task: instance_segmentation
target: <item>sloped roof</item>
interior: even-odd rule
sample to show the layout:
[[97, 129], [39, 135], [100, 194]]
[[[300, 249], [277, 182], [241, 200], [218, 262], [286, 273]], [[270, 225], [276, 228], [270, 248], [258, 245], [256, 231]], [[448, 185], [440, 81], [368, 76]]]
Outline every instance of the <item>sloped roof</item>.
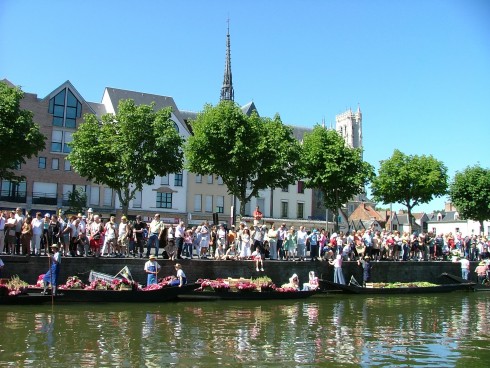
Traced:
[[352, 213], [349, 218], [351, 219], [368, 220], [372, 220], [374, 219], [380, 221], [384, 221], [383, 216], [379, 213], [367, 203], [361, 203]]
[[252, 115], [252, 114], [254, 111], [260, 116], [254, 102], [250, 102], [245, 105], [242, 106], [241, 109], [244, 114], [248, 116]]
[[88, 104], [92, 109], [94, 112], [96, 116], [100, 118], [103, 115], [107, 113], [105, 105], [98, 103], [89, 102]]
[[457, 222], [459, 221], [464, 222], [467, 220], [462, 219], [457, 211], [452, 211], [444, 212], [446, 211], [441, 211], [440, 213], [442, 216], [441, 220], [438, 220], [438, 215], [439, 213], [436, 213], [428, 214], [429, 221], [434, 222], [434, 221], [441, 222]]
[[184, 128], [188, 130], [187, 123], [186, 125], [184, 119], [181, 114], [181, 113], [172, 97], [152, 94], [140, 92], [119, 89], [110, 87], [106, 87], [106, 92], [110, 99], [115, 109], [117, 114], [118, 104], [120, 100], [128, 99], [132, 99], [136, 105], [143, 105], [141, 104], [149, 105], [154, 103], [155, 109], [159, 110], [163, 108], [170, 107], [173, 113], [182, 124]]

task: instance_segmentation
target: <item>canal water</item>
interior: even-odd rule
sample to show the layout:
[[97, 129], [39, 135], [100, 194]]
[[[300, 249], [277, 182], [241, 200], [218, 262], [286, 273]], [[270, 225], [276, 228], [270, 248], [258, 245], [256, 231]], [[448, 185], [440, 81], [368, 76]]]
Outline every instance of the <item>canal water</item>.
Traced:
[[0, 367], [214, 367], [218, 366], [239, 367], [374, 367], [490, 367], [490, 293], [454, 292], [456, 293], [410, 296], [353, 296], [334, 294], [299, 301], [179, 302], [140, 305], [126, 304], [23, 306], [0, 306]]

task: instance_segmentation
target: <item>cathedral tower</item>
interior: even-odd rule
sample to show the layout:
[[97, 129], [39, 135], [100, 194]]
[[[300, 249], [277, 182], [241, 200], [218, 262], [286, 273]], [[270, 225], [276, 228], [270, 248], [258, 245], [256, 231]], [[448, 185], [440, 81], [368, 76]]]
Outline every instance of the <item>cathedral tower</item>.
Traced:
[[221, 89], [221, 93], [220, 100], [225, 100], [234, 101], [234, 91], [232, 81], [231, 61], [230, 46], [229, 22], [228, 19], [227, 41], [226, 50], [226, 56], [224, 76], [223, 85]]
[[355, 113], [350, 109], [336, 116], [336, 130], [344, 139], [348, 146], [355, 148], [362, 148], [362, 114], [359, 106]]

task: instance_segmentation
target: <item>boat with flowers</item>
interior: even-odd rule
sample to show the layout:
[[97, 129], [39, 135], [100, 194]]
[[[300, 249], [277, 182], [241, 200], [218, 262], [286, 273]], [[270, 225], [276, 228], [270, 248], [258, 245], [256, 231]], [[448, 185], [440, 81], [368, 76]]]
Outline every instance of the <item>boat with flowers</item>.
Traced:
[[365, 287], [361, 286], [352, 276], [348, 285], [341, 284], [322, 279], [318, 281], [322, 290], [327, 292], [332, 291], [342, 291], [343, 293], [354, 294], [382, 294], [386, 295], [399, 294], [444, 293], [460, 290], [467, 290], [471, 287], [470, 284], [461, 284], [457, 283], [447, 284], [435, 284], [427, 282], [415, 282], [403, 283], [399, 282], [391, 283], [366, 283]]
[[[169, 285], [174, 276], [168, 276], [161, 279], [155, 284], [144, 287], [136, 282], [125, 277], [113, 277], [109, 276], [100, 278], [94, 278], [86, 284], [76, 276], [70, 276], [64, 284], [58, 286], [58, 290], [56, 296], [54, 296], [54, 303], [110, 303], [114, 302], [125, 303], [151, 303], [171, 301], [176, 300], [179, 294], [189, 292], [200, 286], [196, 284], [188, 284], [181, 287]], [[30, 288], [32, 290], [38, 289], [38, 293], [40, 293], [39, 284]], [[38, 279], [41, 280], [43, 275], [40, 275]], [[52, 299], [48, 294], [49, 300]]]
[[19, 279], [18, 276], [15, 276], [10, 279], [1, 279], [0, 286], [0, 305], [27, 305], [42, 304], [50, 302], [51, 297], [46, 295], [42, 295], [38, 293], [28, 293], [28, 284]]
[[202, 300], [275, 300], [298, 299], [302, 299], [310, 297], [318, 292], [314, 290], [301, 291], [295, 288], [289, 287], [277, 287], [268, 277], [262, 277], [257, 279], [231, 279], [233, 278], [212, 280], [206, 279], [200, 279], [195, 282], [200, 287], [189, 293], [179, 295], [179, 299], [187, 300], [191, 299]]

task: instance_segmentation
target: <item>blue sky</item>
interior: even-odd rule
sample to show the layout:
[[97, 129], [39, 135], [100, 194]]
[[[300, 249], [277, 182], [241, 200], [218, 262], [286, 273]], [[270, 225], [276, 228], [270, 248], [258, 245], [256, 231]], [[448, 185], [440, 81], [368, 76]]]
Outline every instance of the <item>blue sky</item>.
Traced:
[[[488, 150], [490, 135], [490, 1], [478, 0], [349, 1], [345, 0], [221, 1], [89, 1], [40, 1], [0, 0], [0, 79], [5, 78], [42, 98], [69, 79], [87, 101], [100, 102], [105, 86], [172, 96], [181, 110], [200, 111], [205, 103], [217, 104], [224, 73], [227, 19], [230, 18], [231, 52], [235, 101], [242, 105], [254, 100], [261, 116], [271, 116], [278, 112], [285, 124], [310, 127], [325, 120], [327, 126], [334, 123], [336, 114], [360, 105], [363, 115], [364, 158], [378, 169], [380, 160], [388, 159], [396, 148], [407, 154], [432, 155], [445, 163], [451, 179], [456, 171], [477, 163], [486, 168], [490, 167]], [[443, 209], [445, 197], [415, 208], [416, 212]]]

